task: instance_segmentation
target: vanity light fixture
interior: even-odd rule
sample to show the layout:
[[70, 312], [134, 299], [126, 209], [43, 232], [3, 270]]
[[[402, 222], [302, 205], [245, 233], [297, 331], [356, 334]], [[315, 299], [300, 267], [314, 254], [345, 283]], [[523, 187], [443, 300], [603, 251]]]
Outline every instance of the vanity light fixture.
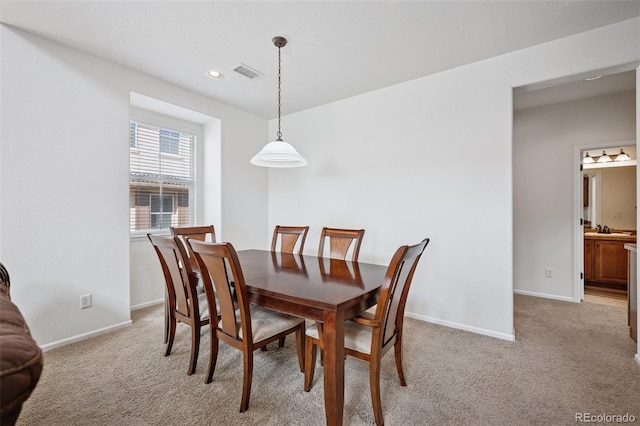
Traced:
[[278, 126], [277, 139], [269, 143], [258, 153], [250, 160], [251, 164], [265, 167], [284, 168], [299, 167], [307, 165], [307, 161], [300, 155], [292, 145], [282, 140], [281, 125], [281, 48], [287, 44], [286, 38], [278, 36], [272, 39], [273, 44], [278, 48]]
[[614, 154], [608, 155], [604, 149], [601, 156], [597, 156], [591, 157], [588, 152], [585, 152], [585, 155], [582, 159], [582, 164], [589, 164], [598, 163], [600, 164], [612, 162], [622, 162], [626, 161], [631, 160], [630, 156], [623, 151], [622, 147], [619, 154]]
[[595, 163], [595, 160], [590, 156], [588, 152], [586, 152], [582, 162], [584, 164], [590, 164]]
[[614, 161], [616, 161], [617, 162], [630, 160], [630, 159], [629, 155], [624, 152], [623, 149], [620, 149], [620, 154], [618, 154]]
[[218, 71], [212, 70], [208, 72], [208, 75], [211, 79], [216, 80], [220, 80], [224, 78], [224, 75]]
[[613, 161], [610, 156], [609, 157], [603, 149], [603, 153], [602, 156], [599, 157], [597, 161], [599, 163], [611, 162]]

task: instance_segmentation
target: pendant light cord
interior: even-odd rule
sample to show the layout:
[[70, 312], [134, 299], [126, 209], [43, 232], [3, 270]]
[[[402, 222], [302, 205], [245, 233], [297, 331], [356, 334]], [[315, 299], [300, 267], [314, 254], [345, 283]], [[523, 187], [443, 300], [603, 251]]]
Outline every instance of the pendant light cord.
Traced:
[[281, 135], [282, 137], [281, 128], [281, 48], [282, 47], [278, 46], [278, 124], [277, 141], [281, 141]]

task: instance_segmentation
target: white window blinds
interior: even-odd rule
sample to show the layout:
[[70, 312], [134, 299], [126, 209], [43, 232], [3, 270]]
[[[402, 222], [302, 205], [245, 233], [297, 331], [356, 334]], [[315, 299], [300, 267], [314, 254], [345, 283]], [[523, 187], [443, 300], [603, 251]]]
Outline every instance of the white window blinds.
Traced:
[[195, 223], [195, 208], [196, 180], [194, 171], [196, 135], [132, 120], [130, 124], [130, 233], [135, 234], [161, 230], [168, 230], [170, 226], [188, 226]]

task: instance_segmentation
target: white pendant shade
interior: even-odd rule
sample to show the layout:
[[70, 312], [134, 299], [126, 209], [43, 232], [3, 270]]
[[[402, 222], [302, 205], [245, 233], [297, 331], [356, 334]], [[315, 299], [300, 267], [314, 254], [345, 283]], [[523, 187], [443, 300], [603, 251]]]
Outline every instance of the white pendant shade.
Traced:
[[293, 146], [288, 143], [281, 140], [276, 140], [265, 145], [263, 149], [250, 160], [250, 163], [254, 165], [266, 167], [283, 168], [288, 168], [306, 166], [307, 162], [296, 150]]

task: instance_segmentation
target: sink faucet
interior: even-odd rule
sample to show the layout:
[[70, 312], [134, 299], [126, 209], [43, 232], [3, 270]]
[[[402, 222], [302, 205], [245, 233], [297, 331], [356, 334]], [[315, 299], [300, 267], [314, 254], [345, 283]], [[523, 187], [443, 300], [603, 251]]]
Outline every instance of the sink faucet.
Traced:
[[611, 231], [609, 227], [605, 225], [603, 228], [599, 223], [597, 226], [597, 231], [598, 233], [609, 234], [611, 233]]

